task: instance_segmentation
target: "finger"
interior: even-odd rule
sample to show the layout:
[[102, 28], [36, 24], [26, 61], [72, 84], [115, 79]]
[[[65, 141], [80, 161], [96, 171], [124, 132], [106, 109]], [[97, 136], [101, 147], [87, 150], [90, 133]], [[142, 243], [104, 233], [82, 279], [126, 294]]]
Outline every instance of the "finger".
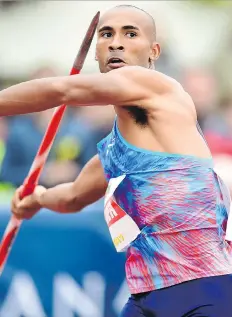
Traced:
[[28, 220], [32, 218], [39, 210], [38, 208], [29, 208], [31, 209], [27, 208], [29, 209], [18, 209], [17, 212], [17, 216], [21, 219], [26, 219]]
[[37, 201], [38, 196], [39, 196], [45, 192], [46, 190], [45, 188], [41, 186], [37, 186], [32, 194], [27, 196], [21, 200], [17, 206], [19, 207], [17, 208], [27, 208], [31, 209], [32, 208], [38, 208], [39, 206], [38, 199]]
[[26, 214], [30, 209], [30, 201], [28, 201], [28, 197], [26, 201], [20, 201], [18, 197], [16, 192], [15, 197], [12, 202], [12, 207], [11, 205], [12, 212], [18, 220], [24, 218], [24, 214]]
[[14, 208], [16, 209], [12, 209], [14, 210], [12, 211], [16, 218], [21, 219], [30, 219], [37, 211], [37, 209], [33, 208]]
[[22, 186], [20, 187], [16, 190], [14, 197], [14, 200], [16, 205], [17, 207], [17, 205], [20, 201], [21, 200], [20, 195], [21, 189], [22, 191]]
[[32, 195], [28, 195], [30, 196], [27, 196], [18, 202], [17, 207], [17, 208], [22, 209], [30, 209], [32, 206], [34, 202]]
[[28, 220], [32, 218], [38, 211], [38, 209], [34, 210], [36, 209], [32, 210], [31, 210], [25, 213], [27, 214], [24, 215], [24, 219]]
[[14, 216], [18, 219], [22, 219], [22, 215], [20, 210], [13, 204], [12, 203], [12, 207], [11, 210]]
[[11, 202], [11, 210], [14, 211], [17, 209], [17, 206], [20, 200], [19, 201], [19, 196], [20, 188], [18, 188], [15, 192]]

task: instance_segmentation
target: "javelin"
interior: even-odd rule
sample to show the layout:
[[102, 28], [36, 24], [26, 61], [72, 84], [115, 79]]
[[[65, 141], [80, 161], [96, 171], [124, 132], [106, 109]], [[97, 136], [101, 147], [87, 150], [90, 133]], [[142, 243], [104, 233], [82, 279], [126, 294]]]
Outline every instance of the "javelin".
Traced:
[[[54, 140], [66, 107], [66, 105], [64, 104], [55, 109], [52, 117], [38, 151], [36, 155], [28, 175], [24, 181], [22, 191], [20, 195], [21, 199], [28, 195], [32, 194], [34, 190], [38, 183], [39, 178], [43, 168]], [[15, 216], [12, 216], [8, 224], [3, 236], [0, 246], [0, 275], [4, 268], [7, 259], [14, 241], [22, 223], [22, 220], [17, 219]], [[95, 33], [97, 25], [99, 20], [100, 12], [97, 13], [92, 20], [78, 53], [76, 57], [72, 68], [69, 75], [75, 75], [79, 74], [83, 66], [85, 59], [87, 55]]]

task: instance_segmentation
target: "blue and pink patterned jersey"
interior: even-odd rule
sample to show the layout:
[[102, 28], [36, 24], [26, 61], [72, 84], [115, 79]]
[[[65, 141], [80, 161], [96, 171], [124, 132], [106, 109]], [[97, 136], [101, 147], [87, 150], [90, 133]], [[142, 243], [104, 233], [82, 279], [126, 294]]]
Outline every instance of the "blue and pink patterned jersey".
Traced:
[[123, 175], [125, 176], [114, 193], [115, 202], [125, 213], [131, 217], [140, 229], [140, 234], [130, 244], [126, 251], [127, 256], [125, 269], [128, 285], [131, 293], [139, 293], [171, 286], [186, 281], [198, 278], [232, 273], [232, 262], [231, 247], [225, 239], [225, 234], [229, 210], [223, 197], [221, 181], [213, 169], [213, 159], [203, 159], [192, 156], [155, 152], [139, 149], [128, 143], [121, 135], [115, 122], [114, 127], [109, 135], [98, 144], [98, 150], [107, 180]]

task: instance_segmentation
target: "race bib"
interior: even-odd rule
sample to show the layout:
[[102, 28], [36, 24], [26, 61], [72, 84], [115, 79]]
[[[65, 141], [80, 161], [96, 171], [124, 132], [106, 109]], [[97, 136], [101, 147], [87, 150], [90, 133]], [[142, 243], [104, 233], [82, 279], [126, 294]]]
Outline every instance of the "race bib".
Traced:
[[110, 179], [109, 183], [105, 197], [104, 210], [104, 214], [105, 220], [108, 226], [111, 237], [117, 251], [117, 252], [121, 252], [125, 251], [130, 244], [140, 233], [140, 229], [134, 221], [116, 202], [114, 197], [114, 193], [118, 186], [122, 182], [126, 175], [123, 175], [116, 178]]

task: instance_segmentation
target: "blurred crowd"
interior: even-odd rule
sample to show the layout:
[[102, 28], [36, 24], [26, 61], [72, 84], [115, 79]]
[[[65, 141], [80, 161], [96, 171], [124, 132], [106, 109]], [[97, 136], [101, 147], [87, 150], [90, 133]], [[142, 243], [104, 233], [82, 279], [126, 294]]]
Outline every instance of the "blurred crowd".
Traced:
[[[162, 46], [162, 53], [156, 67], [159, 71], [178, 79], [194, 100], [197, 111], [199, 123], [204, 133], [207, 142], [215, 159], [216, 167], [232, 190], [232, 96], [231, 83], [227, 77], [226, 65], [230, 62], [232, 48], [230, 42], [221, 59], [220, 68], [216, 62], [214, 67], [203, 68], [199, 67], [183, 67], [175, 62], [171, 53], [163, 41]], [[68, 108], [51, 151], [45, 168], [41, 176], [40, 183], [47, 187], [53, 186], [60, 183], [74, 180], [84, 165], [97, 151], [96, 144], [110, 132], [114, 118], [114, 112], [112, 107], [97, 107]], [[6, 193], [21, 185], [29, 170], [52, 115], [53, 109], [39, 113], [14, 117], [0, 118], [0, 193]], [[57, 75], [56, 69], [45, 66], [41, 66], [29, 77], [21, 80], [53, 76]], [[0, 77], [1, 90], [18, 81], [4, 81]], [[0, 201], [4, 200], [5, 195], [0, 195]]]
[[[114, 118], [113, 108], [111, 107], [95, 107], [67, 108], [67, 109], [48, 159], [40, 179], [40, 183], [47, 187], [50, 187], [63, 182], [68, 182], [74, 180], [84, 165], [97, 151], [96, 145], [101, 139], [107, 135], [112, 125]], [[0, 118], [0, 150], [1, 168], [0, 172], [1, 188], [3, 190], [21, 185], [28, 172], [52, 116], [54, 109], [50, 109], [39, 113], [10, 117]], [[40, 67], [29, 79], [56, 76], [56, 71], [48, 67]]]

